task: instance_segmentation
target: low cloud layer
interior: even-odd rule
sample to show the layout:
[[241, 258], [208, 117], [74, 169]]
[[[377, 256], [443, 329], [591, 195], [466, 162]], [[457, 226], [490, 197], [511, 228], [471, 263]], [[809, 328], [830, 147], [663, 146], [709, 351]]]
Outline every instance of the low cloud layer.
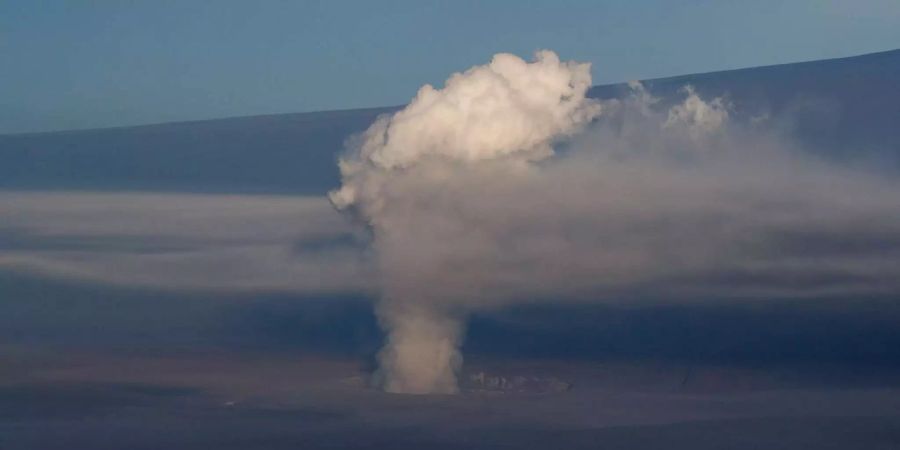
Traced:
[[76, 193], [0, 192], [0, 269], [100, 283], [170, 290], [233, 291], [269, 291], [308, 293], [366, 292], [369, 278], [365, 254], [358, 244], [358, 231], [341, 219], [323, 198], [310, 197], [108, 193]]

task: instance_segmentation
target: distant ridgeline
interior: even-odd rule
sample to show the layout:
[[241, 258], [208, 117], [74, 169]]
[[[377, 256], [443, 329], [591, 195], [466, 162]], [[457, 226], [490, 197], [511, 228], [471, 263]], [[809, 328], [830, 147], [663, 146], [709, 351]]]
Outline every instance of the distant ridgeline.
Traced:
[[[348, 136], [365, 129], [379, 114], [396, 110], [397, 107], [260, 116], [103, 129], [8, 135], [0, 135], [0, 189], [59, 189], [322, 194], [340, 184], [335, 160]], [[704, 97], [726, 95], [734, 107], [733, 116], [739, 120], [766, 119], [803, 145], [831, 158], [873, 160], [892, 172], [900, 169], [900, 88], [900, 50], [853, 57], [683, 76], [646, 81], [644, 86], [664, 103], [680, 99], [679, 88], [690, 84]], [[589, 96], [606, 99], [620, 97], [630, 92], [626, 84], [593, 87]]]

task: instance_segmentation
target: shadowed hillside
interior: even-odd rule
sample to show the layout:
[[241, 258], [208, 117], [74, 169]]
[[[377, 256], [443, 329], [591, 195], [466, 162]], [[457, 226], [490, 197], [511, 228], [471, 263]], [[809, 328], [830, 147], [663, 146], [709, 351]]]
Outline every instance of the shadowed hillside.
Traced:
[[[378, 115], [395, 107], [246, 117], [118, 128], [0, 136], [0, 189], [76, 189], [217, 192], [280, 192], [320, 194], [339, 185], [335, 159], [348, 135], [364, 130]], [[891, 169], [900, 168], [900, 129], [895, 125], [900, 117], [900, 92], [895, 85], [900, 76], [900, 50], [854, 57], [666, 78], [645, 82], [652, 94], [671, 101], [678, 98], [678, 88], [690, 84], [703, 96], [727, 95], [738, 119], [766, 118], [801, 144], [837, 158], [859, 157], [878, 160]], [[627, 85], [593, 87], [589, 95], [599, 98], [614, 98], [627, 94]]]

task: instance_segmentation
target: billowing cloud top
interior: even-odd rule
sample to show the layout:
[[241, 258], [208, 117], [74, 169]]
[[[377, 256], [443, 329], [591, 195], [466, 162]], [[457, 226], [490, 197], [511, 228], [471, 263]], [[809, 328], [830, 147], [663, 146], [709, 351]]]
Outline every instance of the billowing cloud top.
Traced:
[[553, 51], [538, 51], [531, 63], [514, 55], [503, 53], [495, 55], [490, 63], [452, 75], [441, 90], [425, 84], [407, 107], [393, 115], [381, 117], [365, 133], [356, 153], [341, 160], [340, 167], [345, 183], [341, 189], [330, 194], [332, 200], [340, 209], [356, 202], [356, 198], [365, 181], [356, 176], [364, 170], [385, 170], [406, 168], [427, 157], [440, 157], [457, 161], [470, 162], [515, 155], [527, 160], [540, 159], [552, 154], [551, 142], [559, 136], [570, 134], [600, 113], [600, 103], [584, 98], [591, 84], [590, 63], [562, 62]]

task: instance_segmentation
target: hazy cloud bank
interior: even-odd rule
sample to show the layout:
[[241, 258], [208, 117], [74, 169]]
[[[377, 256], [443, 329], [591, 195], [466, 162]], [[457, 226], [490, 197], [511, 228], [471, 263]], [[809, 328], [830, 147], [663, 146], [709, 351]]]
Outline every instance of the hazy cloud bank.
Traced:
[[362, 292], [367, 290], [369, 276], [364, 252], [358, 244], [359, 232], [338, 216], [323, 198], [309, 197], [60, 192], [1, 192], [0, 200], [0, 267], [11, 270], [104, 283], [162, 289], [232, 291], [277, 291], [311, 293]]

